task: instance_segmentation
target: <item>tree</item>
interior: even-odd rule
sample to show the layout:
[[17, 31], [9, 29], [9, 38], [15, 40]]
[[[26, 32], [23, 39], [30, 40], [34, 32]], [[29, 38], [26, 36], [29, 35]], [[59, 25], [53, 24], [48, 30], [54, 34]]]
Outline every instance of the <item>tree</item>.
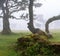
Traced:
[[9, 10], [7, 5], [8, 1], [9, 0], [5, 0], [6, 3], [5, 4], [6, 7], [5, 8], [3, 4], [2, 6], [3, 16], [3, 29], [2, 33], [4, 34], [8, 34], [12, 32], [11, 31], [9, 25], [10, 27], [9, 23], [9, 19], [8, 21], [9, 15]]
[[[11, 31], [9, 26], [9, 18], [15, 18], [15, 19], [19, 19], [12, 14], [16, 12], [19, 12], [19, 11], [24, 10], [29, 7], [29, 23], [28, 23], [28, 27], [30, 31], [31, 31], [32, 33], [36, 33], [36, 31], [35, 31], [36, 29], [34, 28], [34, 25], [33, 25], [33, 5], [38, 6], [40, 5], [41, 6], [41, 4], [38, 4], [39, 5], [33, 4], [33, 2], [34, 0], [5, 0], [3, 5], [2, 5], [3, 16], [0, 16], [0, 17], [3, 17], [3, 30], [2, 33], [8, 34], [7, 33], [10, 33]], [[29, 2], [31, 3], [29, 4]], [[28, 5], [30, 5], [28, 6]], [[5, 5], [4, 5], [5, 4]], [[19, 18], [20, 19], [20, 18]]]
[[[9, 18], [15, 18], [15, 19], [18, 19], [17, 17], [15, 17], [14, 15], [12, 15], [13, 13], [21, 11], [21, 10], [25, 10], [26, 8], [28, 8], [29, 3], [28, 2], [29, 2], [29, 0], [3, 0], [4, 1], [0, 0], [2, 3], [0, 4], [1, 6], [0, 7], [2, 8], [2, 13], [1, 14], [3, 13], [3, 16], [0, 16], [1, 17], [3, 18], [3, 31], [2, 32], [3, 34], [11, 33], [11, 30], [10, 30]], [[33, 5], [37, 6], [36, 4]], [[38, 6], [40, 5], [38, 4]], [[6, 4], [4, 5], [4, 4]], [[20, 18], [19, 19], [20, 19]]]
[[10, 34], [11, 33], [9, 21], [9, 18], [13, 18], [17, 19], [18, 18], [13, 15], [12, 14], [21, 10], [24, 10], [25, 9], [22, 3], [22, 1], [14, 0], [0, 0], [0, 10], [2, 10], [0, 17], [3, 18], [3, 29], [2, 33], [5, 34]]
[[35, 34], [36, 33], [40, 35], [44, 35], [48, 37], [48, 35], [46, 33], [39, 29], [34, 27], [33, 22], [33, 0], [30, 0], [29, 9], [29, 20], [28, 27], [31, 32]]
[[[0, 17], [2, 17], [3, 18], [3, 30], [2, 33], [10, 33], [11, 31], [9, 27], [9, 21], [8, 21], [9, 16], [8, 16], [9, 14], [8, 6], [7, 6], [8, 0], [0, 0], [0, 9], [2, 9], [2, 13], [1, 14], [3, 13], [3, 16], [0, 15]], [[4, 5], [5, 4], [5, 6]], [[6, 7], [5, 7], [6, 6]]]
[[33, 0], [30, 0], [29, 9], [29, 20], [28, 27], [29, 29], [32, 33], [36, 33], [34, 32], [35, 30], [33, 23]]
[[50, 34], [49, 29], [49, 24], [54, 21], [56, 20], [60, 20], [60, 15], [56, 16], [55, 16], [47, 20], [46, 24], [45, 25], [45, 31], [48, 33], [46, 34]]

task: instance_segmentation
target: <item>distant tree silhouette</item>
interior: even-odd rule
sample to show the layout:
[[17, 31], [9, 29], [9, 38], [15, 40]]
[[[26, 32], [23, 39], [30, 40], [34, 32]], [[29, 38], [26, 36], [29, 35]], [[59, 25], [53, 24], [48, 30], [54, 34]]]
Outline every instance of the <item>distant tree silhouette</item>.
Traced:
[[[2, 5], [2, 11], [3, 11], [3, 31], [2, 31], [2, 34], [8, 34], [11, 33], [11, 30], [10, 30], [9, 20], [8, 19], [9, 18], [9, 9], [8, 9], [8, 5], [7, 4], [8, 3], [8, 0], [5, 0], [5, 6], [4, 6], [4, 4]], [[4, 0], [3, 0], [4, 1]], [[6, 6], [6, 7], [5, 7]]]
[[[1, 18], [3, 18], [3, 27], [2, 34], [10, 34], [11, 32], [9, 20], [9, 18], [15, 19], [13, 18], [18, 19], [18, 18], [13, 15], [12, 14], [21, 10], [23, 10], [20, 8], [23, 8], [21, 4], [22, 4], [22, 1], [14, 0], [0, 0], [0, 10], [2, 10], [0, 17]], [[19, 17], [19, 19], [20, 19], [20, 18]]]

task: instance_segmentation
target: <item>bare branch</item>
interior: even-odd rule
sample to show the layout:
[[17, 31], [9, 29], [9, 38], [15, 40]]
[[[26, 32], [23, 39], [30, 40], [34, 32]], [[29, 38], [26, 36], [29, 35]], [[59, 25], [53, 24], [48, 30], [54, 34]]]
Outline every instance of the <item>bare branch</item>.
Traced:
[[19, 18], [18, 18], [12, 15], [8, 16], [13, 19], [21, 19]]
[[13, 11], [10, 12], [10, 14], [23, 10], [27, 9], [23, 7], [21, 8], [17, 9], [19, 8], [13, 10]]

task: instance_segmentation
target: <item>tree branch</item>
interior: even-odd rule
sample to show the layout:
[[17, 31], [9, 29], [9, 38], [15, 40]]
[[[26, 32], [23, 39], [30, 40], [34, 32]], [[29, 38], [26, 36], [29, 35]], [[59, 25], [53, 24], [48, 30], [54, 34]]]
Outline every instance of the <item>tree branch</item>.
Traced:
[[23, 6], [22, 8], [16, 9], [15, 9], [9, 13], [11, 14], [22, 10], [22, 9], [25, 10], [25, 8]]
[[12, 15], [8, 16], [13, 19], [21, 19], [19, 18], [18, 18]]

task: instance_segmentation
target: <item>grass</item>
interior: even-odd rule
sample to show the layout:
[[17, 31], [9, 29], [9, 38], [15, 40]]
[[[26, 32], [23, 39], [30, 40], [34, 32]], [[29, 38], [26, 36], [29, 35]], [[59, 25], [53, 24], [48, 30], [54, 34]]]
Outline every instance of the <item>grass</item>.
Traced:
[[0, 33], [0, 56], [15, 56], [14, 53], [13, 49], [10, 50], [8, 49], [12, 46], [9, 45], [12, 45], [16, 40], [19, 36], [19, 34], [7, 35], [1, 35]]
[[[18, 40], [16, 39], [22, 36], [25, 36], [27, 34], [31, 34], [28, 32], [22, 32], [20, 33], [8, 35], [1, 35], [0, 33], [0, 56], [17, 56], [17, 55], [11, 47], [12, 47], [12, 43], [13, 44]], [[52, 32], [53, 38], [52, 39], [48, 39], [52, 42], [60, 42], [60, 32], [58, 31], [54, 31]]]
[[6, 35], [1, 35], [0, 33], [0, 56], [17, 56], [17, 55], [12, 48], [11, 48], [13, 44], [18, 40], [16, 39], [27, 34], [27, 33], [30, 34], [28, 32], [24, 32], [24, 34], [22, 33], [16, 33], [18, 34], [14, 33], [16, 34]]
[[53, 30], [52, 32], [51, 30], [53, 37], [54, 38], [48, 39], [52, 42], [60, 42], [60, 30]]

